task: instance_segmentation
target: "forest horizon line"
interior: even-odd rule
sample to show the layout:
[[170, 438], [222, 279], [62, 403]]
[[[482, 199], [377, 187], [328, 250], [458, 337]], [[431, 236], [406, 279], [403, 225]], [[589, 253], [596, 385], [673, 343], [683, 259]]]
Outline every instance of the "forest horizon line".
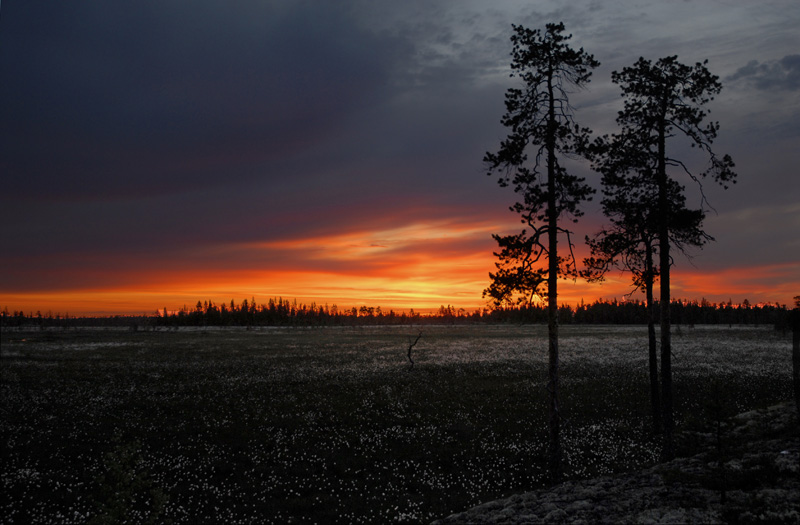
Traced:
[[[94, 320], [107, 322], [146, 321], [155, 326], [235, 326], [300, 324], [305, 325], [343, 324], [355, 322], [367, 324], [412, 324], [416, 322], [452, 321], [490, 323], [518, 322], [543, 323], [547, 320], [547, 304], [496, 306], [468, 309], [450, 305], [442, 305], [437, 309], [398, 309], [367, 305], [340, 307], [335, 303], [330, 305], [273, 297], [266, 302], [244, 299], [237, 304], [235, 300], [217, 303], [212, 300], [199, 300], [192, 308], [185, 305], [178, 309], [159, 308], [139, 314], [76, 315], [37, 311], [10, 310], [5, 306], [0, 314], [3, 326], [19, 326], [30, 325], [55, 326]], [[735, 303], [730, 299], [726, 302], [678, 298], [671, 300], [671, 311], [678, 324], [770, 324], [781, 325], [791, 308], [785, 304], [767, 302], [751, 303], [748, 299]], [[647, 324], [646, 302], [637, 298], [608, 299], [599, 298], [589, 303], [582, 301], [574, 306], [564, 303], [559, 308], [559, 322], [563, 324]], [[661, 306], [656, 299], [655, 308]]]

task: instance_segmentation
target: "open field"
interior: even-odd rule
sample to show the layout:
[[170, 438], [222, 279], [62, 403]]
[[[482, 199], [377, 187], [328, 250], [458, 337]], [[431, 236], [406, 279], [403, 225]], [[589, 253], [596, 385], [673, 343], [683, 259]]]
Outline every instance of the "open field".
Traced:
[[[543, 326], [427, 326], [414, 350], [415, 366], [411, 370], [405, 353], [419, 331], [408, 327], [337, 328], [136, 332], [95, 330], [2, 332], [2, 351], [2, 503], [0, 514], [5, 523], [115, 522], [126, 515], [134, 521], [211, 522], [426, 522], [492, 499], [543, 486], [545, 472], [547, 327]], [[567, 419], [563, 436], [570, 478], [616, 473], [652, 465], [658, 458], [658, 442], [649, 435], [649, 407], [645, 327], [563, 326], [561, 343], [562, 407]], [[710, 428], [721, 412], [730, 415], [792, 399], [790, 338], [768, 328], [682, 327], [674, 337], [677, 430]], [[678, 454], [691, 454], [691, 443], [684, 442]]]

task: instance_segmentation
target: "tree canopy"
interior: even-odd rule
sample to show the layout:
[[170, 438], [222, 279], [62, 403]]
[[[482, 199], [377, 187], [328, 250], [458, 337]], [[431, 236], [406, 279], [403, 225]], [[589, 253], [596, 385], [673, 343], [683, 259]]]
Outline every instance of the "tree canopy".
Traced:
[[[563, 34], [565, 26], [560, 24], [547, 24], [545, 32], [513, 25], [512, 75], [521, 79], [524, 87], [508, 89], [505, 102], [506, 112], [501, 121], [511, 131], [496, 153], [486, 153], [484, 159], [490, 175], [499, 175], [498, 182], [502, 187], [510, 186], [523, 198], [511, 207], [526, 227], [519, 234], [493, 236], [501, 249], [496, 255], [499, 259], [496, 273], [490, 274], [491, 284], [483, 294], [490, 297], [496, 305], [529, 304], [536, 295], [547, 297], [549, 289], [545, 286], [552, 268], [558, 276], [573, 277], [577, 274], [574, 256], [562, 257], [550, 246], [549, 235], [567, 234], [568, 246], [572, 247], [569, 230], [558, 224], [558, 218], [565, 216], [574, 221], [583, 214], [579, 206], [595, 192], [582, 178], [569, 173], [562, 164], [561, 158], [577, 154], [584, 150], [591, 131], [576, 124], [569, 98], [571, 89], [583, 89], [589, 81], [592, 71], [600, 63], [582, 49], [574, 50], [567, 44], [572, 36]], [[543, 257], [555, 265], [542, 265]]]

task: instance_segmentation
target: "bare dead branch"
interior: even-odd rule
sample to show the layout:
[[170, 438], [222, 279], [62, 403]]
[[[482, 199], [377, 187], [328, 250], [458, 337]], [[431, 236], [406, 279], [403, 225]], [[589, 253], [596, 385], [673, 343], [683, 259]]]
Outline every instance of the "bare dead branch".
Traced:
[[413, 347], [417, 344], [422, 335], [422, 331], [420, 331], [415, 340], [409, 346], [407, 355], [410, 362], [410, 368], [412, 368], [413, 370], [414, 362], [412, 358], [412, 351]]

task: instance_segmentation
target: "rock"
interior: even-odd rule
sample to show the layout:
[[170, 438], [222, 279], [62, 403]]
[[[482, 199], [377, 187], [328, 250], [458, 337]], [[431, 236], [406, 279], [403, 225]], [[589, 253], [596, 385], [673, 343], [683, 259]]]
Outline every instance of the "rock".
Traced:
[[558, 523], [566, 521], [568, 517], [568, 513], [563, 509], [557, 509], [550, 512], [545, 516], [544, 521], [548, 523]]
[[593, 508], [593, 504], [587, 500], [579, 500], [572, 503], [568, 506], [566, 510], [571, 513], [586, 510]]
[[800, 441], [797, 430], [798, 425], [794, 404], [787, 403], [765, 410], [752, 411], [735, 417], [737, 426], [728, 438], [730, 449], [725, 466], [729, 474], [725, 505], [720, 503], [719, 476], [715, 444], [708, 443], [693, 457], [681, 458], [640, 471], [618, 476], [566, 482], [554, 487], [516, 495], [506, 499], [489, 502], [464, 512], [447, 517], [435, 523], [501, 523], [505, 524], [550, 523], [723, 523], [728, 521], [794, 523], [800, 522]]
[[550, 513], [556, 510], [558, 510], [558, 506], [554, 503], [548, 501], [541, 504], [540, 511], [543, 513]]

